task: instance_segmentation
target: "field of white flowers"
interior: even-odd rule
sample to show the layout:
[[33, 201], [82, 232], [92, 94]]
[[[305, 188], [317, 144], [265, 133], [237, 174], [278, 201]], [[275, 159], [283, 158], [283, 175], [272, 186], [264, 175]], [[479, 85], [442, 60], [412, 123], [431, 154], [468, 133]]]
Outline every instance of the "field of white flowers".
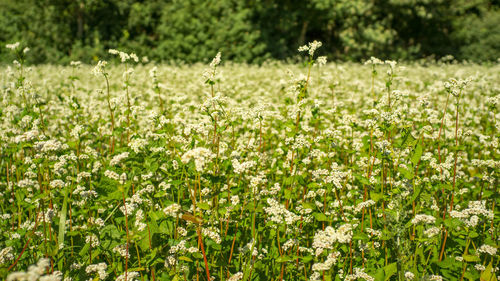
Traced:
[[329, 63], [314, 54], [320, 43], [314, 42], [299, 49], [306, 59], [302, 65], [270, 62], [261, 66], [225, 63], [219, 54], [210, 65], [170, 66], [139, 62], [136, 55], [110, 50], [109, 64], [102, 60], [96, 65], [41, 66], [29, 67], [23, 58], [28, 50], [14, 44], [8, 46], [16, 59], [12, 65], [1, 67], [0, 78], [0, 278], [10, 280], [378, 280], [497, 280], [500, 217], [498, 192], [500, 169], [500, 64], [485, 66], [453, 63], [403, 64], [371, 58], [364, 64]]

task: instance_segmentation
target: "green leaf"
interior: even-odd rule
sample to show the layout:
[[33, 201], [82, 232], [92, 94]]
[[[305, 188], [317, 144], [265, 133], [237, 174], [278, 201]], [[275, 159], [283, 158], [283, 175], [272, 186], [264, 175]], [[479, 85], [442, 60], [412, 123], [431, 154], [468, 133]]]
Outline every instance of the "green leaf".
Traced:
[[323, 222], [324, 221], [328, 221], [328, 220], [327, 216], [322, 213], [315, 213], [313, 214], [317, 221]]
[[401, 167], [399, 167], [398, 170], [406, 179], [413, 179], [414, 175], [413, 172], [407, 169], [405, 169]]
[[292, 194], [290, 190], [289, 189], [285, 189], [284, 191], [284, 195], [285, 199], [291, 199], [292, 195], [291, 197]]
[[300, 259], [303, 263], [307, 263], [313, 260], [313, 257], [309, 255], [308, 256], [300, 257]]
[[451, 268], [453, 265], [455, 261], [455, 259], [453, 258], [448, 257], [441, 261], [437, 263], [438, 266], [442, 268]]
[[480, 277], [480, 273], [475, 270], [469, 270], [465, 272], [464, 277], [468, 279], [468, 280], [475, 281], [479, 279]]
[[309, 209], [314, 210], [316, 207], [317, 206], [312, 203], [308, 202], [304, 202], [303, 201], [302, 206], [305, 209]]
[[353, 235], [352, 239], [355, 240], [359, 240], [368, 241], [369, 239], [368, 235], [365, 233], [360, 232], [362, 233], [357, 233]]
[[184, 261], [189, 262], [193, 262], [193, 260], [188, 257], [184, 256], [180, 256], [179, 258], [178, 256], [178, 259]]
[[384, 268], [378, 268], [374, 277], [376, 281], [385, 281]]
[[67, 206], [68, 202], [68, 190], [66, 190], [70, 187], [65, 187], [64, 190], [64, 197], [63, 204], [60, 216], [59, 224], [58, 237], [58, 249], [63, 243], [64, 245], [64, 240], [66, 225]]
[[280, 257], [276, 259], [276, 262], [280, 263], [292, 261], [293, 260], [292, 257], [288, 256], [284, 255], [286, 256], [280, 256]]
[[198, 206], [199, 208], [204, 210], [208, 210], [210, 209], [210, 205], [207, 203], [205, 202], [201, 202], [197, 204], [197, 208]]
[[376, 202], [377, 202], [381, 199], [383, 198], [383, 194], [379, 193], [371, 192], [370, 195], [371, 199]]
[[384, 281], [386, 281], [390, 279], [390, 277], [396, 273], [397, 273], [398, 269], [397, 268], [397, 263], [392, 263], [384, 267], [384, 272], [385, 274]]
[[481, 261], [479, 257], [474, 255], [466, 254], [464, 256], [463, 254], [463, 259], [467, 262], [479, 262]]
[[493, 267], [491, 260], [490, 262], [484, 271], [481, 273], [480, 278], [481, 281], [498, 281], [498, 280], [496, 276], [492, 271]]
[[415, 165], [417, 165], [420, 160], [421, 157], [423, 152], [423, 148], [422, 148], [421, 144], [417, 144], [417, 145], [411, 158], [411, 162]]
[[365, 177], [361, 175], [357, 175], [356, 173], [355, 178], [358, 179], [362, 184], [366, 185], [370, 185], [370, 184], [369, 180]]

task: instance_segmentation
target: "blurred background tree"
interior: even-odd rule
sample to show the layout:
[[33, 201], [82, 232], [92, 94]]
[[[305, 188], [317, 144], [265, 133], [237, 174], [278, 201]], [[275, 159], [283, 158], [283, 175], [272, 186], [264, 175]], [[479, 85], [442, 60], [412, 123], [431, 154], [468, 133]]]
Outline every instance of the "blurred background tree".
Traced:
[[[20, 41], [31, 48], [29, 61], [35, 63], [66, 63], [72, 60], [91, 62], [107, 55], [106, 49], [113, 48], [131, 51], [156, 61], [181, 61], [188, 62], [205, 61], [221, 51], [226, 59], [242, 62], [261, 62], [269, 58], [286, 59], [295, 57], [298, 46], [313, 40], [320, 40], [324, 43], [323, 54], [332, 59], [361, 61], [372, 55], [382, 58], [400, 59], [439, 58], [446, 55], [452, 55], [457, 59], [481, 62], [498, 60], [500, 54], [500, 0], [312, 0], [306, 1], [284, 0], [0, 0], [0, 45]], [[8, 62], [12, 59], [5, 48], [0, 48], [0, 62]]]

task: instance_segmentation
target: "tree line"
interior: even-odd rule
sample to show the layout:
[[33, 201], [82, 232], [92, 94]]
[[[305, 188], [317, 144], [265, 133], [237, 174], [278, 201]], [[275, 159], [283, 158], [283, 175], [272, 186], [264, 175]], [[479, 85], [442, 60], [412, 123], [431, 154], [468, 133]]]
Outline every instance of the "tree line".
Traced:
[[[292, 59], [297, 53], [297, 48], [309, 41], [318, 40], [323, 42], [322, 52], [330, 59], [361, 61], [370, 56], [403, 60], [430, 58], [438, 59], [449, 54], [460, 60], [477, 61], [496, 61], [500, 55], [500, 0], [242, 0], [1, 0], [0, 8], [0, 43], [4, 45], [18, 41], [30, 48], [28, 60], [33, 63], [66, 63], [72, 60], [91, 62], [108, 55], [107, 50], [111, 48], [133, 51], [152, 60], [165, 62], [180, 61], [190, 63], [210, 59], [220, 50], [226, 59], [241, 62], [259, 63], [269, 59]], [[8, 62], [13, 59], [6, 48], [0, 48], [0, 62]]]

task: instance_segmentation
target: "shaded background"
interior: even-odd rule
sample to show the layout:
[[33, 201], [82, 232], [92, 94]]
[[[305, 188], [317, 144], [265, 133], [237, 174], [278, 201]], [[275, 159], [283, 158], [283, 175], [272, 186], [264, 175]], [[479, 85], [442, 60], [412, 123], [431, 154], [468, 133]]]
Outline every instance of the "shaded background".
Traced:
[[483, 61], [496, 61], [500, 56], [500, 0], [272, 0], [163, 0], [0, 0], [0, 62], [10, 62], [12, 57], [3, 45], [18, 41], [31, 48], [27, 61], [34, 63], [67, 63], [71, 60], [79, 60], [89, 63], [107, 55], [106, 49], [113, 48], [135, 53], [156, 61], [179, 61], [192, 62], [209, 60], [220, 50], [226, 60], [258, 63], [270, 58], [279, 59], [292, 58], [297, 55], [297, 47], [309, 41], [318, 40], [323, 42], [322, 55], [327, 55], [329, 59], [362, 61], [371, 56], [403, 60], [426, 58], [439, 58], [449, 54], [460, 60]]

